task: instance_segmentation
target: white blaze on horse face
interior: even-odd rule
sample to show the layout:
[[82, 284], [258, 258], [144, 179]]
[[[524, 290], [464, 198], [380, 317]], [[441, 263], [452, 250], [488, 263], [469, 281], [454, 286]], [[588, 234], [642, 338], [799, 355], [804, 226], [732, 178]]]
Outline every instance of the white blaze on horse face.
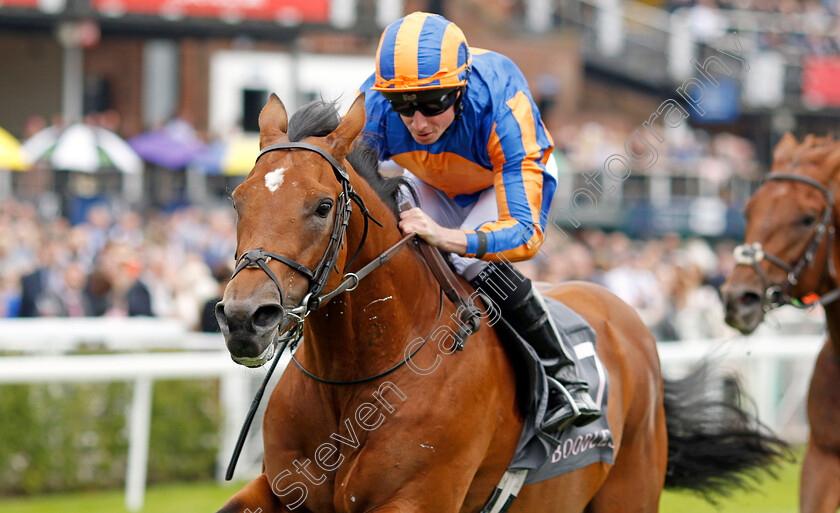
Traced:
[[284, 178], [284, 173], [287, 168], [278, 168], [273, 171], [266, 174], [265, 177], [265, 185], [268, 190], [273, 193], [283, 184]]
[[773, 194], [774, 197], [779, 196], [787, 196], [789, 192], [789, 188], [787, 185], [789, 184], [780, 184], [783, 186], [776, 188], [776, 189]]

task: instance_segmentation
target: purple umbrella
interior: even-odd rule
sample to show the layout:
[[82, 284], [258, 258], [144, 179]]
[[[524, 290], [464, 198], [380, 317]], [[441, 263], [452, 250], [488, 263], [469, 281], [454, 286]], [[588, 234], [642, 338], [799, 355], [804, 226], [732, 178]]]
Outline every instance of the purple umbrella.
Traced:
[[182, 120], [176, 120], [171, 122], [164, 128], [147, 132], [131, 138], [128, 143], [140, 156], [146, 162], [173, 170], [184, 168], [202, 151], [205, 145], [199, 140], [191, 126]]

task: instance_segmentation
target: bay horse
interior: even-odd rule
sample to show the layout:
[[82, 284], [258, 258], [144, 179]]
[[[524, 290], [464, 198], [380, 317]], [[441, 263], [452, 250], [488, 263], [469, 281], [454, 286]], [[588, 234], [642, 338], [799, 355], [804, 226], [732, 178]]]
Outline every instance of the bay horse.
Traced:
[[[358, 138], [365, 122], [364, 98], [360, 95], [342, 119], [330, 103], [310, 103], [289, 120], [283, 103], [273, 94], [259, 116], [261, 151], [253, 170], [231, 195], [237, 215], [237, 268], [216, 310], [228, 350], [235, 362], [254, 368], [274, 358], [281, 337], [304, 335], [291, 364], [281, 377], [268, 402], [263, 423], [264, 460], [262, 474], [244, 486], [219, 511], [223, 513], [336, 512], [480, 512], [514, 454], [525, 416], [510, 351], [487, 325], [469, 337], [464, 349], [457, 352], [436, 327], [456, 314], [426, 264], [397, 228], [396, 195], [402, 181], [379, 176], [377, 155]], [[549, 293], [581, 313], [597, 332], [597, 350], [611, 378], [607, 414], [614, 441], [614, 464], [598, 463], [522, 489], [510, 512], [656, 512], [664, 485], [710, 490], [741, 482], [742, 472], [771, 463], [781, 447], [738, 408], [720, 409], [687, 381], [663, 383], [655, 342], [635, 311], [612, 294], [592, 283], [567, 283]]]
[[834, 200], [840, 193], [840, 144], [831, 137], [819, 138], [809, 134], [801, 143], [788, 132], [774, 148], [771, 171], [746, 205], [745, 243], [736, 249], [736, 266], [721, 289], [725, 305], [726, 322], [744, 334], [753, 333], [769, 310], [788, 304], [800, 307], [824, 306], [828, 336], [816, 362], [808, 393], [807, 410], [811, 431], [801, 474], [800, 505], [802, 513], [834, 513], [840, 506], [840, 301], [840, 291], [836, 266], [840, 253], [835, 234], [840, 213]]

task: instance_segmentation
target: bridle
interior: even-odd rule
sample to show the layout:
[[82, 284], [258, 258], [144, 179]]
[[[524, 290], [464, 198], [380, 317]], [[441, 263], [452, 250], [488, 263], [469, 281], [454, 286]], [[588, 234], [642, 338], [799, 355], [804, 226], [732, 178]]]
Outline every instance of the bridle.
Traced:
[[[295, 318], [297, 324], [274, 342], [280, 347], [274, 356], [274, 360], [256, 393], [242, 427], [225, 475], [226, 480], [230, 481], [252, 422], [268, 382], [282, 355], [287, 347], [294, 349], [302, 337], [305, 318], [329, 299], [343, 292], [354, 290], [362, 279], [396, 255], [414, 235], [407, 235], [355, 273], [346, 272], [362, 250], [368, 231], [368, 219], [382, 226], [369, 212], [362, 199], [352, 188], [346, 168], [324, 149], [312, 144], [300, 142], [286, 142], [268, 146], [262, 149], [257, 157], [256, 162], [266, 153], [289, 149], [302, 149], [314, 152], [326, 159], [342, 187], [337, 203], [337, 212], [329, 242], [323, 256], [314, 270], [287, 257], [258, 248], [249, 250], [236, 258], [237, 265], [230, 279], [246, 268], [260, 269], [268, 275], [277, 286], [282, 302], [283, 292], [280, 282], [267, 264], [271, 259], [278, 260], [306, 277], [310, 284], [308, 291], [300, 305], [285, 313]], [[342, 282], [333, 290], [320, 296], [331, 271], [335, 268], [339, 253], [343, 245], [354, 201], [364, 216], [364, 228], [360, 244], [351, 258], [345, 264]], [[404, 358], [393, 367], [372, 377], [349, 381], [333, 381], [320, 378], [298, 366], [304, 374], [320, 382], [332, 385], [349, 385], [368, 382], [390, 374], [403, 366]], [[442, 312], [442, 297], [437, 320]], [[420, 350], [421, 345], [413, 354]]]
[[366, 239], [370, 220], [382, 227], [381, 223], [372, 217], [360, 196], [354, 191], [345, 167], [339, 164], [337, 160], [320, 146], [302, 142], [285, 142], [268, 146], [262, 149], [257, 157], [257, 163], [263, 155], [275, 151], [297, 148], [315, 152], [325, 159], [331, 166], [337, 179], [343, 188], [337, 200], [333, 227], [329, 242], [322, 257], [314, 270], [287, 257], [258, 248], [249, 250], [236, 258], [236, 266], [231, 279], [246, 268], [258, 268], [263, 270], [277, 286], [282, 301], [283, 289], [278, 279], [267, 264], [272, 258], [283, 263], [306, 277], [309, 282], [309, 288], [300, 305], [288, 312], [300, 321], [313, 311], [317, 310], [323, 302], [343, 291], [352, 290], [357, 286], [360, 279], [359, 274], [349, 273], [344, 274], [342, 283], [330, 293], [320, 296], [332, 270], [338, 271], [335, 267], [346, 233], [354, 202], [358, 205], [364, 217], [364, 228], [361, 241], [356, 251], [345, 265], [345, 271], [351, 266], [360, 252]]
[[[840, 298], [840, 288], [836, 288], [820, 297], [810, 295], [803, 298], [795, 298], [790, 295], [793, 288], [798, 284], [800, 275], [805, 268], [813, 263], [817, 252], [823, 240], [827, 237], [826, 251], [828, 272], [832, 278], [836, 280], [836, 272], [832, 248], [835, 235], [833, 220], [834, 201], [832, 192], [815, 179], [805, 176], [783, 173], [772, 173], [766, 177], [766, 181], [793, 181], [806, 184], [817, 189], [825, 198], [827, 205], [802, 256], [792, 266], [772, 254], [765, 253], [760, 242], [748, 243], [737, 246], [734, 251], [735, 264], [751, 266], [756, 272], [761, 280], [763, 289], [762, 308], [766, 311], [788, 304], [801, 308], [809, 308], [817, 304], [825, 305]], [[786, 281], [780, 285], [771, 285], [758, 264], [765, 259], [787, 273]]]

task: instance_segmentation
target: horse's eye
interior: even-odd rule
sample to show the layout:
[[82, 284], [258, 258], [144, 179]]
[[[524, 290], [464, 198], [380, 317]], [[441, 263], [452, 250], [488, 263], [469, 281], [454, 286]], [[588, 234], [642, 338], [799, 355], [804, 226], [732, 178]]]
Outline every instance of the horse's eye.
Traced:
[[807, 227], [812, 227], [816, 222], [816, 217], [811, 214], [807, 214], [801, 218], [799, 222], [802, 226]]
[[320, 202], [315, 212], [319, 217], [326, 218], [330, 211], [332, 207], [332, 202], [327, 200]]

